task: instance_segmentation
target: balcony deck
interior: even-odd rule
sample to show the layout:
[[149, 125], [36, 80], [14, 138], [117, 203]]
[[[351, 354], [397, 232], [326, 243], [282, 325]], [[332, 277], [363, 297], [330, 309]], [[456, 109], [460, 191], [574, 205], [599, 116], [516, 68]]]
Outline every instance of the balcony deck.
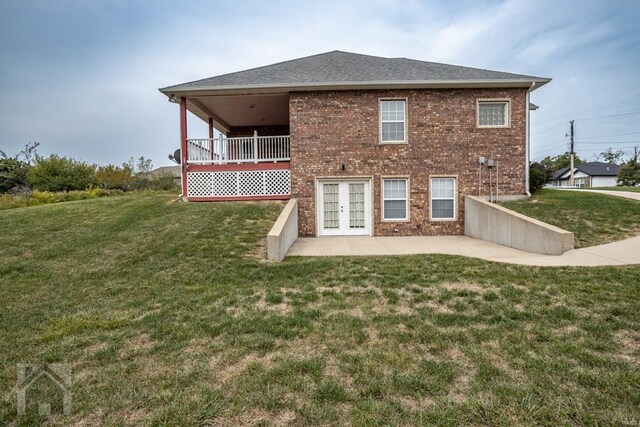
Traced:
[[290, 199], [291, 178], [289, 169], [290, 153], [289, 135], [273, 136], [259, 136], [254, 133], [253, 137], [191, 139], [187, 140], [187, 158], [186, 165], [187, 199], [193, 201], [251, 200], [268, 199]]
[[290, 158], [290, 139], [289, 135], [275, 136], [259, 136], [255, 133], [253, 137], [222, 138], [188, 139], [188, 164], [209, 164], [213, 165], [270, 162], [288, 162]]

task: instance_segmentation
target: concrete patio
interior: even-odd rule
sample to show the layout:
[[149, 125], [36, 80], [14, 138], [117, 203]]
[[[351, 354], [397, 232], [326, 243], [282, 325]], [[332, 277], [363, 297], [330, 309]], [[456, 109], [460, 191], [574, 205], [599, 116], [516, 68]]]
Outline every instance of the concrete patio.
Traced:
[[558, 256], [535, 254], [465, 236], [413, 236], [411, 237], [343, 237], [299, 238], [288, 252], [287, 256], [376, 256], [427, 254], [440, 254], [457, 255], [504, 263], [538, 266], [607, 266], [640, 264], [640, 236], [603, 245], [572, 250]]

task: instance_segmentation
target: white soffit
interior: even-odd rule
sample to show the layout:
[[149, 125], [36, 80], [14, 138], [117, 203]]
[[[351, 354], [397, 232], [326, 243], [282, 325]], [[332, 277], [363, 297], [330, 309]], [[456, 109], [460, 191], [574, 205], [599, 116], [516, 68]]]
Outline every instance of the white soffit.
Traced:
[[277, 125], [287, 125], [289, 122], [289, 94], [270, 94], [268, 95], [230, 95], [208, 96], [193, 98], [220, 119], [230, 126], [254, 126]]

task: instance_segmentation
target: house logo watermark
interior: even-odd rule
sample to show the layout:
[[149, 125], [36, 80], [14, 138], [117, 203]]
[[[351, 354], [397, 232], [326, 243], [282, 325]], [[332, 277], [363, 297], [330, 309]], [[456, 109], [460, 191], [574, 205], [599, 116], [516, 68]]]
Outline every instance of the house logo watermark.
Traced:
[[38, 414], [42, 416], [51, 416], [53, 407], [66, 416], [70, 413], [72, 396], [71, 389], [71, 365], [67, 364], [17, 364], [17, 412], [19, 416], [27, 414], [27, 408], [37, 407]]

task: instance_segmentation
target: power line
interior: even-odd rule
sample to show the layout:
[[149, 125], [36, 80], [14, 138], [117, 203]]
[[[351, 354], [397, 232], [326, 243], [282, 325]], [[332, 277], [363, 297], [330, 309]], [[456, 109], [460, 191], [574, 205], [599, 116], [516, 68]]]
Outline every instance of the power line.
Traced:
[[636, 143], [640, 143], [640, 140], [630, 140], [628, 141], [576, 141], [576, 143], [583, 144], [602, 144], [606, 145], [607, 144], [615, 144]]
[[569, 145], [569, 141], [564, 141], [560, 143], [556, 142], [553, 142], [555, 143], [540, 146], [536, 146], [532, 145], [531, 149], [536, 151], [545, 150], [562, 146], [567, 146]]
[[611, 115], [602, 116], [596, 117], [586, 118], [574, 119], [577, 120], [581, 121], [590, 120], [595, 120], [611, 118], [618, 117], [627, 116], [636, 114], [640, 114], [640, 109], [639, 111], [635, 111], [627, 113]]
[[[635, 146], [630, 146], [626, 147], [615, 147], [621, 151], [630, 151], [637, 147]], [[580, 149], [579, 151], [599, 151], [603, 149], [601, 148], [588, 148], [584, 149]]]
[[562, 126], [566, 126], [566, 123], [562, 123], [560, 124], [532, 134], [532, 136], [538, 135], [546, 132], [550, 130], [552, 130], [558, 128]]
[[[574, 119], [577, 121], [596, 120], [627, 116], [631, 115], [640, 114], [640, 110], [634, 111], [626, 113], [610, 115], [601, 116], [595, 117], [584, 118]], [[538, 132], [532, 134], [532, 136], [538, 135], [560, 127], [562, 126], [566, 126], [566, 121], [557, 125], [550, 127]], [[615, 135], [618, 136], [624, 136], [622, 135]]]
[[624, 136], [631, 135], [640, 134], [640, 131], [636, 131], [638, 132], [634, 132], [619, 134], [604, 135], [592, 136], [581, 136], [581, 138], [588, 139], [593, 139], [611, 137]]
[[[560, 147], [551, 147], [541, 151], [541, 152], [546, 154], [541, 155], [539, 154], [535, 157], [534, 157], [530, 160], [535, 161], [540, 160], [551, 155], [549, 152], [551, 149], [556, 148], [562, 148]], [[564, 149], [566, 150], [569, 148], [567, 147]]]
[[[598, 149], [585, 149], [581, 150], [578, 151], [582, 152], [603, 152], [602, 150]], [[635, 147], [629, 147], [631, 148], [627, 148], [618, 150], [616, 151], [627, 152], [632, 152]]]
[[559, 146], [557, 145], [562, 144], [567, 144], [570, 142], [568, 141], [563, 141], [557, 142], [559, 141], [555, 141], [549, 144], [541, 145], [531, 144], [531, 148], [534, 149], [538, 150], [547, 148]]

